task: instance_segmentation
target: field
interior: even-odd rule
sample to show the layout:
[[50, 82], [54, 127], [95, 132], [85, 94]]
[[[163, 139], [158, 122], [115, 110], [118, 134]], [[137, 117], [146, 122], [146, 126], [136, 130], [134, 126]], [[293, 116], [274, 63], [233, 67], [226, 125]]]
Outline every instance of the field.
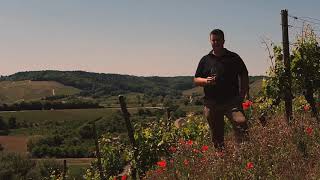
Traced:
[[113, 113], [118, 111], [118, 109], [72, 109], [70, 110], [39, 110], [31, 111], [9, 112], [1, 112], [0, 115], [5, 119], [12, 117], [16, 118], [17, 123], [26, 123], [29, 128], [23, 128], [15, 129], [11, 130], [10, 135], [46, 135], [55, 133], [57, 129], [61, 129], [62, 128], [68, 130], [72, 130], [79, 127], [85, 123], [96, 119], [99, 117], [104, 117], [99, 121], [108, 120]]
[[0, 84], [0, 102], [3, 103], [11, 103], [23, 101], [38, 100], [43, 97], [50, 96], [54, 95], [53, 94], [53, 90], [55, 95], [69, 95], [78, 93], [80, 90], [76, 88], [68, 86], [63, 85], [57, 82], [49, 81], [30, 81], [26, 80], [28, 81], [1, 81]]
[[28, 153], [27, 152], [27, 144], [28, 138], [25, 136], [0, 136], [0, 143], [3, 147], [5, 152], [14, 152], [24, 154]]

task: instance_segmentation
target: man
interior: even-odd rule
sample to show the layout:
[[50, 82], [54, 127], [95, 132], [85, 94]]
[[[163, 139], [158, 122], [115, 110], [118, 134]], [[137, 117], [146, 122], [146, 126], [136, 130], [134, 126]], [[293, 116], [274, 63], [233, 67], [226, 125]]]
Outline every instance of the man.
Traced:
[[224, 48], [224, 35], [223, 31], [219, 29], [215, 29], [210, 34], [210, 42], [212, 46], [212, 50], [200, 60], [194, 79], [194, 83], [198, 86], [203, 86], [205, 95], [204, 98], [204, 112], [210, 127], [213, 143], [216, 148], [220, 150], [224, 148], [224, 115], [226, 115], [231, 122], [235, 131], [235, 135], [237, 142], [241, 142], [246, 138], [247, 130], [247, 121], [244, 115], [242, 107], [242, 103], [246, 95], [249, 96], [248, 89], [249, 91], [249, 81], [247, 68], [239, 55]]

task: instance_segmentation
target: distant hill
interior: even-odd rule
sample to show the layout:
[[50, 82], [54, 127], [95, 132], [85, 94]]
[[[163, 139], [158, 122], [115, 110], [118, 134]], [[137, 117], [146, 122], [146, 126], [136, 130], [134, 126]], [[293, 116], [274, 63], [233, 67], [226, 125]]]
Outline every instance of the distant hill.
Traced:
[[24, 81], [0, 81], [0, 103], [11, 103], [23, 101], [27, 101], [40, 99], [40, 98], [53, 95], [53, 93], [56, 95], [68, 95], [75, 94], [80, 92], [80, 90], [76, 88], [68, 86], [66, 86], [60, 83], [52, 81], [34, 81], [26, 80]]
[[[9, 76], [5, 76], [1, 77], [0, 81], [23, 81], [27, 80], [38, 81], [55, 81], [67, 86], [71, 86], [80, 90], [81, 90], [80, 95], [85, 96], [99, 97], [105, 95], [116, 95], [128, 93], [142, 93], [153, 96], [180, 95], [185, 91], [189, 90], [192, 93], [191, 89], [195, 87], [192, 81], [194, 76], [159, 77], [156, 76], [152, 77], [143, 77], [127, 75], [98, 73], [79, 71], [59, 71], [47, 70], [45, 71], [41, 71], [19, 72]], [[259, 81], [264, 77], [261, 76], [250, 77], [251, 84], [257, 83]]]
[[55, 81], [68, 86], [72, 86], [81, 90], [82, 90], [80, 94], [86, 96], [116, 95], [130, 92], [145, 93], [154, 96], [162, 95], [163, 96], [170, 94], [174, 95], [179, 94], [183, 90], [189, 89], [193, 87], [192, 78], [191, 76], [163, 77], [142, 77], [126, 75], [112, 74], [96, 73], [80, 71], [53, 71], [41, 71], [19, 72], [9, 76], [3, 76], [0, 80], [13, 81], [31, 80], [34, 81]]

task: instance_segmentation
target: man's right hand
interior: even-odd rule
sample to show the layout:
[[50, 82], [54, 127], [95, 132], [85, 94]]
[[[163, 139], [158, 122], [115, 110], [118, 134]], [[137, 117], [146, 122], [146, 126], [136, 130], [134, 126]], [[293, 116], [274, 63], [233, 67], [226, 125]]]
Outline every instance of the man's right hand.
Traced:
[[206, 85], [215, 85], [216, 83], [216, 76], [210, 76], [206, 78]]
[[206, 78], [202, 78], [200, 77], [194, 78], [194, 83], [198, 86], [203, 86], [212, 85], [216, 84], [216, 76], [210, 76]]

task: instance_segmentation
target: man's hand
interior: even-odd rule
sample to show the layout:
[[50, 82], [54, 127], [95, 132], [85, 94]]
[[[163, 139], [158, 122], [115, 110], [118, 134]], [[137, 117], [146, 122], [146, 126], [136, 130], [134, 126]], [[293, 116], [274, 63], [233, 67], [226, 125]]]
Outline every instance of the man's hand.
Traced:
[[216, 84], [216, 76], [210, 76], [206, 78], [207, 82], [206, 80], [206, 85], [212, 85]]
[[216, 84], [216, 76], [210, 76], [206, 78], [197, 77], [199, 78], [194, 78], [194, 82], [197, 86], [201, 86], [212, 85]]

